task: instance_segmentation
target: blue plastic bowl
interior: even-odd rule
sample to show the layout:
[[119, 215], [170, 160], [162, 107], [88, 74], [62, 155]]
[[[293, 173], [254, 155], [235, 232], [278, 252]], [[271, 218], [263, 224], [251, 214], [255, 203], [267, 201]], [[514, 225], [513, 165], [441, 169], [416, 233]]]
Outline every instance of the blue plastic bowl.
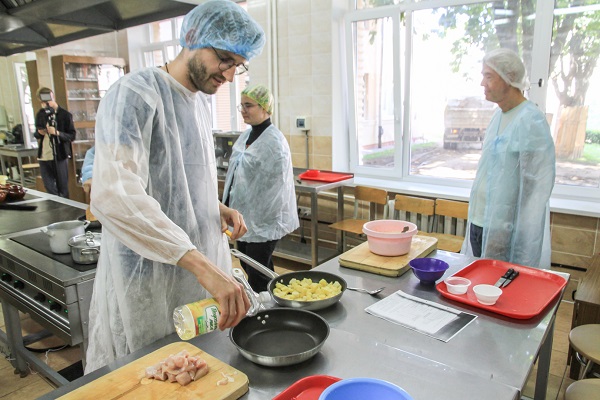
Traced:
[[438, 259], [432, 258], [417, 258], [410, 261], [409, 264], [415, 276], [424, 284], [433, 284], [444, 275], [445, 272], [449, 267], [448, 263]]
[[371, 378], [352, 378], [339, 381], [326, 388], [320, 395], [319, 400], [362, 400], [366, 399], [389, 400], [414, 400], [409, 394], [401, 388], [389, 382], [383, 380]]

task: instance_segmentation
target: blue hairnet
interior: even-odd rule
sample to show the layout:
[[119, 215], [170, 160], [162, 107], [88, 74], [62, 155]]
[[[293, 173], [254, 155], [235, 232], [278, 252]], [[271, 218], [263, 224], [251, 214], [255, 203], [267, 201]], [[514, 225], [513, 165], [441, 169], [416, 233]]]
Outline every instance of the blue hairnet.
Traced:
[[520, 57], [512, 50], [505, 48], [498, 48], [487, 53], [484, 57], [483, 62], [497, 73], [506, 83], [523, 91], [529, 88], [529, 82], [526, 73], [524, 64]]
[[210, 0], [192, 9], [184, 18], [181, 29], [180, 40], [181, 46], [192, 50], [202, 48], [212, 47], [238, 54], [248, 60], [261, 53], [266, 40], [263, 29], [243, 8], [229, 0]]

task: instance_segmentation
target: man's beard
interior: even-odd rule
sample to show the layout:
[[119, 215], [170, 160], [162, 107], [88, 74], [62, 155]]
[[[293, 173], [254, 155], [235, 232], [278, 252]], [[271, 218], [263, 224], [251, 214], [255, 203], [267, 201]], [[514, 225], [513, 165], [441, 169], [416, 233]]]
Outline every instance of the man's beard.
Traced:
[[192, 57], [188, 62], [188, 73], [189, 79], [192, 84], [197, 90], [201, 91], [206, 94], [214, 94], [218, 91], [218, 86], [211, 85], [210, 83], [211, 76], [207, 72], [205, 65], [197, 62], [195, 57]]

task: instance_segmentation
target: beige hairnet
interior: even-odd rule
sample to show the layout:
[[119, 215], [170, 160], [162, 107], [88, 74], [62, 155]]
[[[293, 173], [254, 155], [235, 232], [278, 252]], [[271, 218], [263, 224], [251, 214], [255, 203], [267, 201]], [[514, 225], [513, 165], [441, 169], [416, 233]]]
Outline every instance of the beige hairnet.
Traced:
[[269, 89], [263, 85], [254, 85], [244, 89], [241, 94], [246, 96], [256, 101], [270, 116], [273, 112], [274, 103], [274, 99]]
[[510, 85], [523, 91], [529, 88], [529, 83], [524, 64], [520, 57], [512, 50], [504, 48], [499, 48], [489, 52], [484, 56], [483, 63], [494, 70], [502, 79]]

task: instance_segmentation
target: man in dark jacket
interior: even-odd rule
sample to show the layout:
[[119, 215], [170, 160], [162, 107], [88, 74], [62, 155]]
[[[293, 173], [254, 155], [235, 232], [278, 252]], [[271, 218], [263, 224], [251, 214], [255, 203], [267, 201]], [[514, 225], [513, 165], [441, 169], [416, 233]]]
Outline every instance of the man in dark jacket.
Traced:
[[36, 92], [43, 106], [36, 115], [36, 131], [34, 135], [39, 144], [38, 159], [41, 174], [45, 188], [48, 193], [67, 198], [69, 197], [68, 186], [68, 160], [71, 156], [71, 143], [75, 138], [76, 134], [72, 114], [58, 105], [55, 100], [54, 93], [48, 87], [42, 87]]

